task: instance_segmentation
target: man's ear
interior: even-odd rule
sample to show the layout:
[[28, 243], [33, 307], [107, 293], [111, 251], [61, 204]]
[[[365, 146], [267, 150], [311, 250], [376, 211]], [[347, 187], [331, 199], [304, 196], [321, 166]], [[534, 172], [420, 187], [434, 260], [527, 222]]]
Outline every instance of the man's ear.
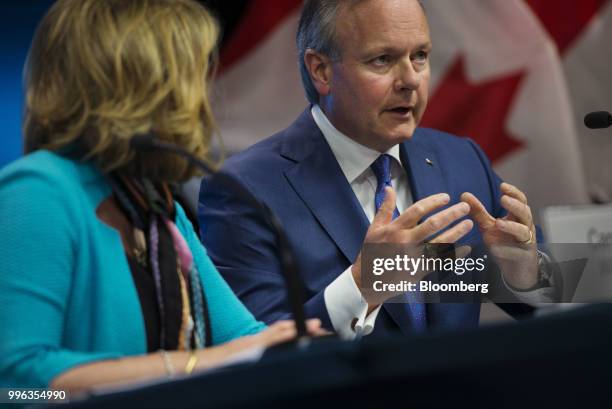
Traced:
[[331, 88], [332, 70], [331, 59], [327, 56], [319, 53], [311, 49], [307, 49], [304, 56], [304, 63], [310, 75], [313, 84], [321, 96], [325, 96], [329, 95]]

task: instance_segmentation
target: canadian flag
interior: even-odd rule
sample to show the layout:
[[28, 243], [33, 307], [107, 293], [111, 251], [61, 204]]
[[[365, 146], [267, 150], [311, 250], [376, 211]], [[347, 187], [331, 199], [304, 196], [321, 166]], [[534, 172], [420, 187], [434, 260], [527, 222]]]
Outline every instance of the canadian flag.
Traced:
[[[612, 60], [612, 0], [485, 0], [425, 0], [434, 49], [432, 56], [432, 83], [428, 108], [421, 125], [473, 138], [484, 149], [502, 178], [522, 188], [527, 194], [534, 209], [550, 205], [588, 203], [591, 198], [601, 201], [612, 201], [612, 137], [610, 133], [589, 131], [581, 124], [584, 114], [591, 111], [612, 109], [612, 78], [610, 71]], [[222, 136], [229, 152], [237, 152], [289, 125], [307, 104], [299, 78], [294, 41], [301, 3], [297, 0], [254, 0], [249, 3], [239, 23], [226, 39], [221, 54], [222, 66], [213, 97]]]

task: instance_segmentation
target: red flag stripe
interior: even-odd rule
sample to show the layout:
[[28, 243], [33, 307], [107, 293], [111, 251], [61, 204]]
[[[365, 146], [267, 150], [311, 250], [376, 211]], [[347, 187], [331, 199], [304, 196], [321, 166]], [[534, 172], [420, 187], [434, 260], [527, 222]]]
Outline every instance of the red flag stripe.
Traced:
[[609, 0], [526, 0], [527, 3], [538, 17], [558, 47], [560, 55], [563, 54], [586, 27], [592, 19]]
[[301, 0], [254, 0], [250, 2], [243, 18], [230, 38], [225, 44], [221, 53], [220, 58], [221, 70], [226, 70], [254, 49], [271, 32], [287, 17], [300, 7], [302, 3]]

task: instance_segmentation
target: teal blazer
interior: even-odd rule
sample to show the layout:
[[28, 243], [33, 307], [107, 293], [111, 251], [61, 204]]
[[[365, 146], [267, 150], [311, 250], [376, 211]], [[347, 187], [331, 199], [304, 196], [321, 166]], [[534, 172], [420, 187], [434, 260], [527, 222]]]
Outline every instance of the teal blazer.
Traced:
[[[147, 352], [145, 330], [140, 303], [118, 231], [98, 220], [95, 211], [99, 204], [112, 193], [103, 174], [91, 164], [77, 162], [47, 151], [38, 151], [6, 166], [0, 172], [0, 387], [45, 387], [59, 374], [76, 366], [100, 360], [143, 354]], [[220, 344], [245, 335], [256, 333], [264, 328], [240, 302], [215, 268], [181, 208], [177, 203], [176, 224], [190, 247], [202, 280], [209, 309], [214, 344]]]

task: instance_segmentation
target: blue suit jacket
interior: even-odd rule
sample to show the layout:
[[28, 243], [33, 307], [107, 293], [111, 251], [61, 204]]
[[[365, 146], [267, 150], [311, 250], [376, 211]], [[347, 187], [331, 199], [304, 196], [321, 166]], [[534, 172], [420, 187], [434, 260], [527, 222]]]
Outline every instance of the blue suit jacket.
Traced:
[[[283, 224], [294, 251], [306, 289], [305, 311], [308, 317], [319, 317], [328, 328], [332, 327], [325, 305], [323, 290], [355, 260], [360, 250], [369, 222], [324, 137], [314, 121], [308, 108], [286, 129], [232, 157], [226, 162], [223, 171], [235, 178], [275, 212]], [[289, 311], [284, 280], [280, 268], [274, 235], [256, 211], [237, 199], [230, 189], [218, 182], [204, 180], [201, 187], [198, 213], [205, 245], [211, 258], [234, 291], [257, 318], [269, 323], [288, 315]], [[473, 141], [429, 129], [418, 128], [410, 140], [403, 143], [399, 149], [409, 178], [414, 202], [434, 194], [444, 192], [451, 196], [451, 205], [458, 202], [462, 192], [474, 193], [493, 216], [500, 217], [506, 213], [499, 203], [501, 182], [482, 151]], [[478, 325], [480, 304], [427, 304], [428, 328], [468, 327]], [[374, 334], [382, 334], [399, 327], [405, 334], [412, 331], [411, 317], [403, 304], [386, 304], [377, 319]], [[479, 229], [475, 228], [464, 240], [479, 240]]]

